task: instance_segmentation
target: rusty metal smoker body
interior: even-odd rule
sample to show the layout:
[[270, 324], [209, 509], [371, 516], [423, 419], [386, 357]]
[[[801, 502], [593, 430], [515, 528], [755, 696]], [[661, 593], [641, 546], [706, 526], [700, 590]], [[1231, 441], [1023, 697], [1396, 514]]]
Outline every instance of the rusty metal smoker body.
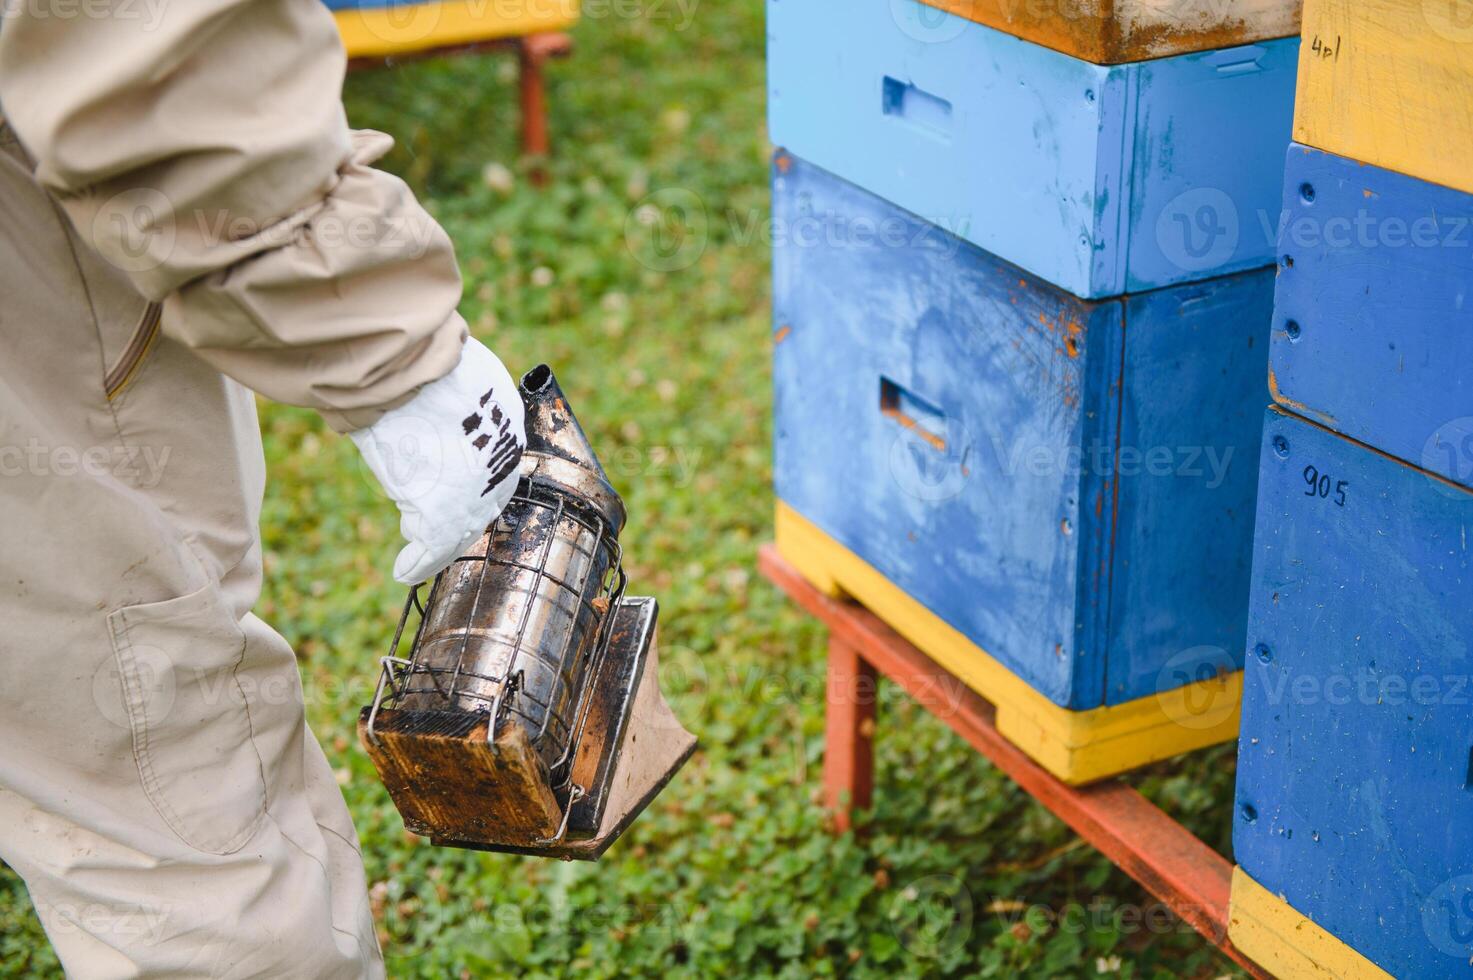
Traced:
[[[528, 435], [518, 490], [502, 515], [470, 550], [436, 579], [423, 606], [416, 588], [406, 604], [372, 704], [363, 711], [363, 739], [396, 799], [411, 828], [463, 845], [534, 851], [561, 846], [572, 822], [586, 832], [600, 827], [622, 741], [653, 640], [655, 609], [653, 600], [624, 600], [625, 580], [618, 540], [627, 516], [549, 369], [542, 365], [522, 378]], [[522, 784], [544, 782], [562, 816], [554, 832], [532, 836], [516, 846], [493, 840], [495, 828], [437, 832], [432, 811], [443, 812], [456, 793], [442, 785], [439, 810], [403, 796], [436, 781], [428, 763], [387, 758], [381, 730], [385, 715], [393, 715], [399, 735], [439, 739], [430, 755], [445, 749], [444, 738], [464, 739], [471, 730], [492, 751], [488, 759], [506, 759], [509, 745], [528, 747], [527, 771], [517, 773]], [[407, 625], [414, 612], [421, 614], [407, 658], [397, 655]], [[614, 668], [606, 671], [615, 635], [620, 639]], [[502, 791], [501, 778], [489, 773], [487, 790]], [[602, 730], [585, 740], [590, 714]], [[695, 746], [692, 738], [674, 769]], [[513, 724], [526, 738], [513, 741]]]

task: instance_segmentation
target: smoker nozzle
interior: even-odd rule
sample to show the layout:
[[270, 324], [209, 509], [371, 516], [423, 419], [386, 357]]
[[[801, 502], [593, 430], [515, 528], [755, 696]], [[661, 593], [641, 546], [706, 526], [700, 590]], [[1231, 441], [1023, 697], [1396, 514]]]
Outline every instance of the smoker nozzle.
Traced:
[[536, 483], [551, 486], [588, 503], [604, 518], [614, 536], [620, 534], [626, 519], [625, 509], [584, 431], [569, 407], [566, 398], [549, 365], [541, 364], [526, 373], [521, 380], [520, 391], [524, 403], [527, 446], [521, 475]]

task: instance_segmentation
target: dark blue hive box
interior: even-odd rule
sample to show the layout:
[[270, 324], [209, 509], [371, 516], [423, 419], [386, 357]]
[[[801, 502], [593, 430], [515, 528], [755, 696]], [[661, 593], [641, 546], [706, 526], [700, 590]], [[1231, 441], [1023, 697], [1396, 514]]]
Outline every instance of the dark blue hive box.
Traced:
[[1079, 783], [1235, 736], [1241, 661], [1273, 281], [1272, 269], [1104, 301], [1078, 299], [781, 150], [774, 173], [774, 307], [778, 542], [783, 554], [819, 586], [853, 595], [998, 706], [998, 727], [1062, 778]]
[[1278, 976], [1466, 978], [1473, 953], [1473, 550], [1473, 493], [1277, 409], [1269, 411], [1262, 462], [1240, 748], [1231, 935], [1237, 946]]
[[1374, 447], [1466, 485], [1473, 486], [1473, 195], [1295, 144], [1288, 153], [1272, 354], [1274, 394], [1280, 404]]

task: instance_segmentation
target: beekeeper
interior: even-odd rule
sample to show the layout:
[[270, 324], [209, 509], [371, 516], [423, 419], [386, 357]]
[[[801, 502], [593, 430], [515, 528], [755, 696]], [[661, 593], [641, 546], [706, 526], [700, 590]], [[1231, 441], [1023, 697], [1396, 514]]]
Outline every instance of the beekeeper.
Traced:
[[400, 582], [421, 581], [449, 563], [507, 503], [523, 443], [521, 405], [510, 376], [455, 312], [462, 291], [451, 243], [399, 179], [371, 168], [391, 140], [348, 128], [339, 95], [346, 61], [331, 17], [318, 0], [192, 0], [172, 4], [4, 0], [0, 42], [0, 603], [0, 857], [21, 875], [67, 972], [77, 977], [174, 976], [353, 977], [382, 975], [357, 839], [333, 773], [305, 724], [300, 680], [289, 644], [252, 613], [262, 581], [259, 517], [265, 472], [252, 392], [319, 411], [333, 429], [349, 434], [400, 509], [406, 543], [393, 567]]

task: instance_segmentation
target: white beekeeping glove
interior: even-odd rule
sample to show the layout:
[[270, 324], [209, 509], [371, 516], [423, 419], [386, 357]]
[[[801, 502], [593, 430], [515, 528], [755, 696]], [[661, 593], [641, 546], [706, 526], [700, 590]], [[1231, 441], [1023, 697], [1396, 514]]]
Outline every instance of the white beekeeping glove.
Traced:
[[401, 510], [401, 533], [408, 542], [398, 555], [393, 568], [394, 579], [409, 586], [432, 578], [468, 549], [505, 508], [516, 488], [520, 458], [525, 447], [524, 407], [516, 384], [496, 355], [474, 338], [467, 339], [458, 365], [447, 375], [422, 387], [408, 403], [388, 411], [371, 426], [348, 433], [375, 477]]

